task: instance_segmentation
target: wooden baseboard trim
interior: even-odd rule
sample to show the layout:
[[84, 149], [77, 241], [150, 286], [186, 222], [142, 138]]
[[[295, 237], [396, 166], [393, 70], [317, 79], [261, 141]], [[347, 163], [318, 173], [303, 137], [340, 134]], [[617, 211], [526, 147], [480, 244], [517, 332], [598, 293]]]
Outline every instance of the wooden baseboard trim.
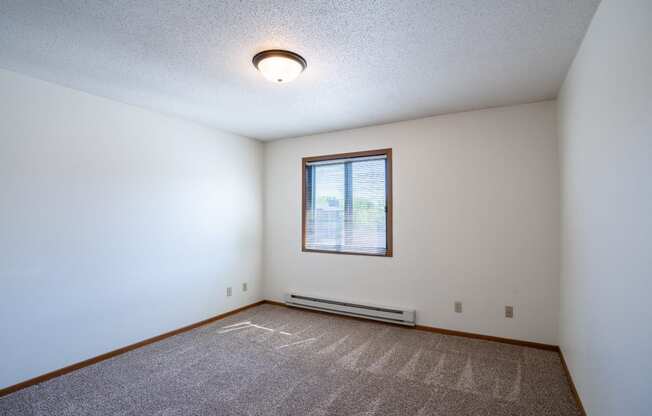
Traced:
[[[117, 356], [127, 352], [156, 342], [222, 319], [239, 312], [263, 304], [269, 304], [279, 306], [290, 307], [284, 303], [268, 300], [261, 301], [253, 303], [175, 330], [117, 349], [48, 373], [30, 379], [5, 388], [0, 389], [0, 397], [7, 395], [20, 390], [46, 381]], [[558, 346], [498, 337], [419, 325], [414, 329], [442, 334], [497, 342], [546, 350], [559, 352], [561, 362], [573, 395], [583, 416], [587, 416], [586, 413], [561, 350]], [[314, 311], [306, 309], [308, 312], [329, 314], [326, 312]], [[342, 316], [349, 319], [368, 320], [360, 318]], [[382, 323], [377, 321], [369, 321], [373, 322]]]
[[71, 372], [97, 363], [109, 359], [127, 352], [162, 340], [216, 321], [227, 317], [231, 315], [267, 302], [263, 300], [224, 313], [195, 323], [130, 345], [102, 354], [97, 356], [30, 379], [2, 389], [0, 389], [0, 397], [4, 396], [25, 388], [35, 385]]
[[[556, 345], [539, 343], [499, 337], [459, 331], [421, 325], [417, 325], [413, 328], [419, 330], [447, 335], [478, 339], [515, 345], [558, 352], [560, 348]], [[405, 328], [409, 328], [402, 325], [371, 320], [343, 315], [337, 315], [344, 318], [349, 319], [361, 320], [369, 322], [375, 322], [381, 324], [398, 325]], [[292, 307], [284, 303], [270, 300], [265, 300], [264, 303], [286, 307]], [[333, 315], [328, 312], [300, 308], [300, 309], [316, 313], [328, 314]]]
[[556, 345], [547, 344], [521, 340], [493, 336], [467, 332], [440, 328], [420, 325], [416, 325], [415, 329], [425, 331], [447, 335], [464, 337], [502, 343], [551, 351], [558, 351], [559, 347]]
[[267, 304], [269, 304], [279, 306], [288, 307], [288, 305], [282, 302], [280, 302], [269, 300], [264, 300], [263, 302]]
[[572, 393], [576, 401], [582, 416], [587, 416], [587, 414], [577, 390], [566, 362], [563, 354], [560, 347], [559, 352], [560, 357], [563, 368]]

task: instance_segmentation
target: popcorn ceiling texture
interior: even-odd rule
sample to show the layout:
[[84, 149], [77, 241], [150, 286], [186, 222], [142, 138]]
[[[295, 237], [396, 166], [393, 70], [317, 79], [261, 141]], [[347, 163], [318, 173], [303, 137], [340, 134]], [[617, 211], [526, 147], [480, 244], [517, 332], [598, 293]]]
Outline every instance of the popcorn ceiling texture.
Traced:
[[[0, 67], [102, 96], [202, 122], [237, 134], [262, 139], [272, 139], [409, 119], [456, 111], [543, 100], [555, 97], [594, 12], [600, 0], [560, 0], [352, 1], [126, 0], [102, 1], [4, 0], [0, 2]], [[268, 48], [284, 48], [300, 53], [309, 61], [307, 71], [293, 83], [278, 86], [263, 79], [250, 62], [254, 54]]]
[[139, 349], [18, 392], [0, 399], [0, 415], [234, 415], [312, 415], [445, 416], [490, 415], [494, 416], [579, 415], [557, 353], [517, 346], [444, 335], [269, 305], [262, 305], [194, 330]]

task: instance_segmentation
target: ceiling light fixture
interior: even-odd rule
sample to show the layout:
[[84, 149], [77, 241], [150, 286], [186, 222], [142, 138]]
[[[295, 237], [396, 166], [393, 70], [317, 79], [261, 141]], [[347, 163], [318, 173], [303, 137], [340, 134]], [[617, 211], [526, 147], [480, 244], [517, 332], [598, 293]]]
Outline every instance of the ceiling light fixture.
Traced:
[[267, 80], [276, 83], [286, 83], [295, 79], [306, 68], [307, 64], [305, 59], [296, 53], [284, 50], [268, 50], [257, 53], [252, 60], [254, 66], [258, 69]]

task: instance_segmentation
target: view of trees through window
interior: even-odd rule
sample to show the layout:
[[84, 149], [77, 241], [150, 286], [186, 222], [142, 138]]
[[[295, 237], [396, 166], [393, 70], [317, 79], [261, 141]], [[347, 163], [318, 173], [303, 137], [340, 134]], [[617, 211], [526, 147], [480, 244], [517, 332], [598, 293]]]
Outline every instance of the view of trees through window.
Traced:
[[312, 164], [305, 166], [306, 184], [306, 225], [305, 246], [309, 249], [375, 254], [385, 254], [387, 249], [386, 232], [386, 172], [387, 160], [385, 156], [378, 156], [336, 160]]

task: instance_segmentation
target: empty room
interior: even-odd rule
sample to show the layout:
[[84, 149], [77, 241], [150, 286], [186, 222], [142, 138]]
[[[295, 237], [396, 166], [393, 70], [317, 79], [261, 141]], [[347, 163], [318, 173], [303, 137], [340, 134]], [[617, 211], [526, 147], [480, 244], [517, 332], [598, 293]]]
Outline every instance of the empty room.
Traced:
[[45, 415], [280, 416], [645, 416], [652, 411], [652, 0], [326, 0], [0, 0], [0, 416]]

